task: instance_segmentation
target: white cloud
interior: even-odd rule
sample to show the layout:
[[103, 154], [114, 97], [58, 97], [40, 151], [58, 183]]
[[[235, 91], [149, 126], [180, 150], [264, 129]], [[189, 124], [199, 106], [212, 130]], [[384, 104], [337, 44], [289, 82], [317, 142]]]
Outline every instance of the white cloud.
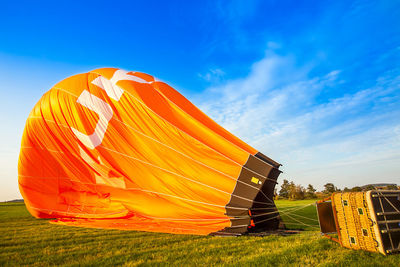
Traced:
[[226, 128], [261, 151], [284, 164], [284, 173], [281, 177], [292, 179], [305, 185], [311, 183], [319, 187], [328, 182], [334, 182], [340, 187], [376, 182], [400, 182], [400, 123], [398, 119], [400, 115], [400, 70], [393, 70], [379, 77], [373, 86], [337, 96], [327, 99], [323, 95], [343, 84], [340, 70], [333, 70], [327, 74], [309, 78], [312, 65], [301, 67], [297, 66], [293, 56], [279, 56], [268, 50], [266, 56], [261, 60], [253, 64], [251, 71], [246, 77], [228, 81], [221, 85], [210, 87], [195, 99], [195, 103], [205, 112]]
[[218, 68], [211, 68], [207, 73], [203, 74], [199, 73], [198, 76], [203, 79], [209, 82], [214, 82], [212, 83], [218, 82], [224, 77], [225, 73], [222, 69]]

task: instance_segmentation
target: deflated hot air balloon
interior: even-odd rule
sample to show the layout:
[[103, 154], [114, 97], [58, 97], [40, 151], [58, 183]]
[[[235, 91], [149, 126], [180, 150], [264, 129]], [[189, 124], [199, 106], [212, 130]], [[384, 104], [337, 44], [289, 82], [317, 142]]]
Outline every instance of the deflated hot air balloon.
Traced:
[[170, 86], [149, 75], [138, 72], [128, 72], [113, 68], [103, 68], [73, 76], [63, 80], [42, 96], [28, 117], [23, 135], [19, 161], [19, 186], [29, 212], [37, 218], [54, 218], [53, 223], [76, 226], [190, 234], [240, 234], [284, 228], [273, 200], [273, 195], [280, 164], [259, 152], [221, 127]]

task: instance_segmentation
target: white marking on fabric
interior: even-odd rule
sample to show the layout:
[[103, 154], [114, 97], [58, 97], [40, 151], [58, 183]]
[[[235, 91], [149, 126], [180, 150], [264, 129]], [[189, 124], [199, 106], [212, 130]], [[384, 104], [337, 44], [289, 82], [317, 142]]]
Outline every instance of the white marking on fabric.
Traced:
[[113, 77], [109, 80], [114, 84], [115, 84], [119, 81], [124, 80], [136, 81], [134, 82], [145, 83], [147, 84], [150, 83], [145, 80], [136, 76], [135, 76], [128, 74], [128, 71], [127, 71], [119, 69], [113, 74]]
[[81, 94], [77, 100], [77, 104], [78, 103], [95, 112], [99, 115], [99, 121], [98, 121], [94, 131], [91, 135], [87, 135], [72, 127], [71, 129], [80, 141], [86, 146], [91, 149], [93, 149], [99, 145], [100, 145], [104, 137], [108, 124], [111, 119], [113, 115], [113, 111], [110, 105], [101, 99], [95, 96], [85, 89]]
[[98, 163], [91, 158], [81, 147], [79, 147], [81, 156], [95, 171], [95, 178], [96, 184], [99, 184], [108, 185], [112, 187], [125, 189], [126, 187], [125, 181], [123, 177], [121, 175], [120, 177], [116, 176], [110, 176], [110, 168], [107, 167], [102, 161], [100, 156], [98, 156], [98, 159], [99, 163]]
[[107, 95], [111, 98], [117, 101], [119, 101], [120, 98], [124, 92], [124, 90], [120, 87], [109, 80], [103, 77], [104, 76], [100, 76], [93, 80], [92, 83], [93, 84], [101, 88], [106, 91]]

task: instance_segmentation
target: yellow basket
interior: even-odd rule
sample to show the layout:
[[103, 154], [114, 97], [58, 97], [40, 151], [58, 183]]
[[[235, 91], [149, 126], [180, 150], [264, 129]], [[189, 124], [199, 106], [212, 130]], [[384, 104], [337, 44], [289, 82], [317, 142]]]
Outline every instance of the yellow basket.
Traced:
[[[385, 255], [387, 254], [399, 252], [400, 248], [400, 191], [388, 191], [374, 191], [360, 192], [334, 193], [331, 197], [317, 202], [318, 215], [322, 234], [345, 247], [360, 250], [358, 249], [374, 252], [379, 252]], [[338, 234], [338, 239], [334, 238], [331, 234]]]

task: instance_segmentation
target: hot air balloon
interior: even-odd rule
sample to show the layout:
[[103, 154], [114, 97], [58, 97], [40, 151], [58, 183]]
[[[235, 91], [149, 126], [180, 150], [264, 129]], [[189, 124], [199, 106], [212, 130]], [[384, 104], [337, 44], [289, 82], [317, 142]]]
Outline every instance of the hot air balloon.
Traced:
[[209, 234], [238, 235], [252, 232], [277, 230], [284, 227], [273, 200], [274, 189], [280, 172], [280, 164], [245, 143], [212, 120], [173, 88], [149, 75], [139, 72], [129, 72], [114, 68], [104, 68], [72, 76], [60, 82], [43, 95], [29, 115], [23, 134], [18, 166], [19, 186], [29, 212], [37, 218], [53, 218], [52, 223], [75, 226], [203, 235]]

